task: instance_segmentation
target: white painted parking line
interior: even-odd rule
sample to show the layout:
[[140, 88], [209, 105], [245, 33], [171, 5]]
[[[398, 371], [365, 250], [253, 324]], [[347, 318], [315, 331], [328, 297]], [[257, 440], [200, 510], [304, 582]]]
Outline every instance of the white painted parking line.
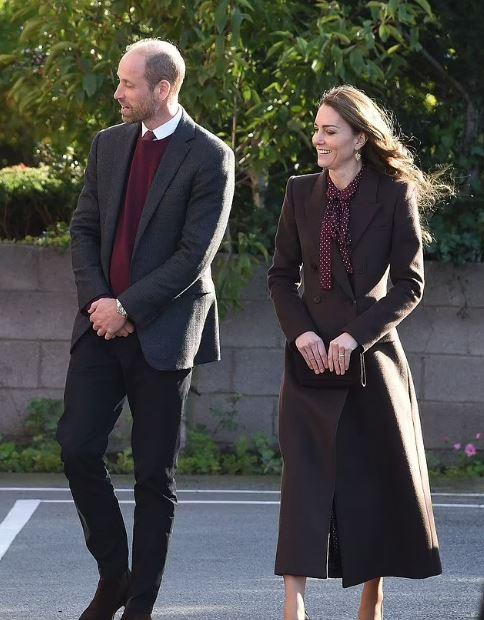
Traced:
[[462, 492], [464, 493], [452, 492], [434, 492], [436, 493], [431, 493], [432, 496], [447, 496], [452, 497], [450, 496], [457, 497], [484, 497], [484, 493], [470, 493]]
[[[186, 500], [182, 500], [177, 502], [178, 505], [183, 504], [204, 504], [211, 505], [209, 504], [232, 505], [279, 505], [280, 501], [260, 500], [261, 501], [253, 500], [254, 501], [246, 500]], [[56, 503], [60, 504], [65, 503], [73, 503], [73, 500], [42, 499], [41, 503]], [[135, 504], [135, 500], [119, 500], [118, 504]]]
[[[239, 489], [177, 489], [177, 493], [212, 493], [217, 494], [219, 493], [226, 494], [280, 494], [280, 490], [261, 490]], [[70, 492], [69, 487], [0, 487], [0, 491], [21, 492]], [[134, 488], [115, 488], [115, 492], [134, 492]]]
[[17, 500], [12, 508], [0, 524], [0, 561], [13, 541], [29, 520], [41, 502], [41, 500], [35, 499], [30, 500]]
[[[234, 489], [178, 489], [177, 493], [199, 493], [222, 494], [245, 494], [280, 495], [280, 490]], [[0, 492], [70, 492], [69, 487], [0, 487]], [[435, 492], [430, 494], [435, 497], [441, 496], [456, 497], [484, 497], [484, 493]], [[126, 492], [132, 493], [135, 490], [132, 488], [115, 488], [115, 492], [119, 493]]]
[[[209, 505], [280, 505], [280, 501], [262, 500], [179, 500], [178, 505], [190, 504]], [[445, 504], [433, 503], [433, 507], [452, 508], [467, 508], [482, 509], [484, 508], [484, 504], [461, 504], [453, 503]], [[74, 503], [72, 499], [42, 499], [36, 501], [49, 504], [72, 504]], [[135, 500], [119, 500], [119, 504], [135, 505]]]
[[481, 509], [484, 508], [484, 504], [464, 504], [450, 503], [446, 504], [434, 503], [431, 505], [434, 507], [443, 507], [448, 508], [446, 507], [459, 508], [477, 508]]

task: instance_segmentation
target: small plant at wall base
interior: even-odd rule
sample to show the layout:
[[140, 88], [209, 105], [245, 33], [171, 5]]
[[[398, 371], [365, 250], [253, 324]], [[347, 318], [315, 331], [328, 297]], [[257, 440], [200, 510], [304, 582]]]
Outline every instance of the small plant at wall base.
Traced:
[[[188, 430], [186, 449], [180, 457], [178, 463], [178, 473], [182, 475], [257, 475], [270, 474], [277, 475], [281, 473], [282, 463], [278, 449], [272, 440], [262, 434], [256, 434], [252, 441], [244, 436], [237, 439], [233, 446], [224, 448], [217, 445], [212, 436], [203, 425]], [[108, 461], [108, 467], [111, 473], [120, 474], [132, 473], [133, 469], [132, 450], [129, 448]]]
[[62, 466], [60, 455], [60, 448], [55, 438], [57, 423], [63, 411], [63, 401], [48, 399], [34, 399], [27, 408], [27, 417], [25, 427], [26, 433], [25, 438], [22, 442], [4, 441], [0, 438], [0, 471], [15, 472], [62, 472]]
[[235, 432], [239, 429], [238, 412], [236, 406], [242, 396], [239, 394], [234, 394], [229, 397], [230, 408], [226, 409], [218, 407], [211, 407], [210, 411], [212, 415], [217, 421], [216, 425], [213, 431], [213, 435], [215, 436], [222, 430], [231, 432]]
[[[220, 447], [215, 441], [213, 435], [203, 425], [188, 429], [186, 450], [179, 457], [178, 474], [280, 475], [282, 468], [282, 461], [276, 441], [261, 433], [257, 433], [251, 438], [241, 436], [232, 446]], [[63, 411], [63, 404], [62, 400], [36, 399], [29, 404], [25, 427], [26, 435], [22, 441], [12, 441], [0, 439], [0, 472], [62, 472], [60, 448], [55, 439], [55, 432], [58, 421]], [[431, 453], [428, 454], [429, 474], [433, 481], [446, 481], [458, 479], [472, 479], [484, 477], [484, 461], [478, 448], [482, 433], [476, 433], [472, 440], [462, 443], [454, 443], [453, 448], [455, 459], [451, 466], [444, 464]], [[133, 472], [133, 461], [132, 452], [129, 448], [122, 452], [107, 456], [107, 467], [112, 474], [129, 474]], [[231, 424], [237, 424], [233, 410], [229, 410], [229, 420]]]
[[54, 247], [66, 251], [70, 248], [70, 238], [69, 225], [64, 222], [57, 222], [57, 223], [47, 228], [41, 235], [34, 237], [28, 235], [19, 243], [43, 247]]
[[[482, 451], [479, 450], [479, 443], [483, 434], [478, 431], [470, 441], [452, 443], [453, 457], [450, 463], [444, 463], [432, 455], [428, 455], [429, 470], [430, 476], [434, 481], [444, 477], [447, 479], [458, 479], [477, 478], [484, 477], [484, 460], [482, 456]], [[449, 438], [445, 438], [444, 443], [450, 444]]]

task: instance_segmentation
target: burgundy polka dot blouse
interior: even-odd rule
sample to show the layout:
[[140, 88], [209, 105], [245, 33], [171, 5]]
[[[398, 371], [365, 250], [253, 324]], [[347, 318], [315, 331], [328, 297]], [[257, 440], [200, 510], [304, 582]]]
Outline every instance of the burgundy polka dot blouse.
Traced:
[[336, 241], [347, 273], [353, 273], [350, 255], [350, 247], [351, 241], [349, 232], [350, 210], [350, 203], [358, 188], [363, 172], [363, 167], [346, 188], [339, 190], [332, 181], [328, 172], [327, 177], [327, 191], [326, 196], [327, 204], [322, 223], [320, 238], [320, 283], [323, 290], [332, 290], [332, 262], [331, 252], [332, 240]]

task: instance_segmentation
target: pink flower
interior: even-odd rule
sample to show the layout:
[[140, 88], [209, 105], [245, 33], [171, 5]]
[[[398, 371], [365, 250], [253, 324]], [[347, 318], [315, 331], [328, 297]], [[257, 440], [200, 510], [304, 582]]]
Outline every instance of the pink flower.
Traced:
[[481, 436], [481, 435], [480, 431], [479, 433], [477, 433], [475, 437], [477, 439], [475, 440], [479, 440]]
[[458, 450], [457, 451], [461, 449], [461, 444], [459, 443], [457, 443], [453, 445], [454, 450]]
[[469, 457], [475, 456], [477, 452], [476, 447], [472, 444], [470, 443], [466, 445], [464, 450], [466, 455]]

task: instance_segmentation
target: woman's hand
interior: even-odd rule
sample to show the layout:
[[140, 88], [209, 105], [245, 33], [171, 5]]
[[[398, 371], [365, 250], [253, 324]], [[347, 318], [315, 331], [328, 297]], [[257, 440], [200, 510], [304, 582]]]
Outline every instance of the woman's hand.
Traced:
[[317, 374], [323, 373], [328, 367], [328, 358], [323, 340], [314, 332], [310, 331], [302, 334], [295, 340], [295, 344], [299, 351], [303, 356], [309, 368]]
[[328, 350], [328, 363], [330, 371], [335, 371], [337, 375], [344, 375], [349, 366], [351, 353], [358, 345], [357, 341], [349, 334], [345, 332], [330, 342]]

